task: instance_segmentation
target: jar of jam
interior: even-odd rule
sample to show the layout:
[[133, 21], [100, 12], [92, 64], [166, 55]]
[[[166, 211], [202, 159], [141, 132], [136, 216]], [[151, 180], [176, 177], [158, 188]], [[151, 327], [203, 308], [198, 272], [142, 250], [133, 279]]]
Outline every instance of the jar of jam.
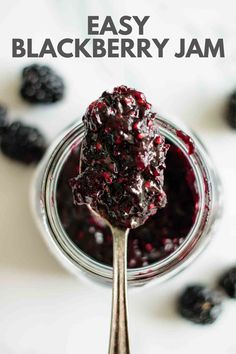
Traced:
[[[137, 286], [146, 284], [152, 281], [161, 281], [175, 275], [186, 267], [200, 254], [214, 234], [215, 225], [221, 214], [222, 208], [221, 187], [218, 175], [205, 148], [195, 135], [180, 123], [158, 116], [160, 131], [170, 146], [166, 159], [165, 182], [164, 186], [168, 201], [167, 206], [148, 219], [144, 225], [130, 231], [128, 242], [128, 284]], [[83, 276], [104, 282], [112, 282], [112, 236], [110, 230], [99, 217], [93, 215], [85, 205], [79, 206], [74, 206], [69, 180], [78, 174], [79, 146], [84, 134], [84, 128], [82, 124], [76, 124], [63, 133], [51, 146], [39, 167], [34, 180], [32, 189], [34, 214], [43, 236], [52, 251], [67, 269], [79, 276]]]

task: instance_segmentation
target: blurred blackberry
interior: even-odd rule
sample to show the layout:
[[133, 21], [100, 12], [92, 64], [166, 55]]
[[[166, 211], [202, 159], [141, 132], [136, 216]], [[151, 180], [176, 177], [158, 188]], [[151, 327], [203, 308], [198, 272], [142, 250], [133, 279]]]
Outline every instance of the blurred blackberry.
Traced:
[[5, 107], [1, 105], [0, 106], [0, 136], [2, 135], [6, 128], [8, 124], [7, 115], [7, 111], [6, 107]]
[[190, 286], [186, 288], [180, 297], [178, 303], [178, 312], [185, 318], [195, 323], [202, 324], [210, 324], [214, 322], [218, 317], [222, 310], [222, 301], [221, 297], [219, 293], [211, 290], [203, 286], [197, 285], [193, 285], [195, 286]]
[[61, 100], [64, 94], [64, 84], [62, 78], [56, 74], [53, 70], [46, 66], [34, 64], [23, 69], [22, 77], [21, 96], [26, 100], [31, 103], [52, 103]]
[[35, 163], [39, 161], [43, 155], [45, 151], [46, 147], [46, 143], [44, 138], [40, 132], [35, 128], [23, 125], [21, 122], [17, 121], [10, 125], [5, 131], [2, 136], [0, 144], [1, 149], [4, 154], [11, 159], [19, 161], [28, 164]]
[[225, 273], [223, 274], [219, 281], [219, 284], [224, 290], [229, 297], [234, 298], [236, 299], [236, 267], [234, 267], [230, 269]]
[[226, 118], [229, 124], [232, 128], [236, 129], [236, 90], [230, 97], [228, 103], [227, 111], [226, 116]]

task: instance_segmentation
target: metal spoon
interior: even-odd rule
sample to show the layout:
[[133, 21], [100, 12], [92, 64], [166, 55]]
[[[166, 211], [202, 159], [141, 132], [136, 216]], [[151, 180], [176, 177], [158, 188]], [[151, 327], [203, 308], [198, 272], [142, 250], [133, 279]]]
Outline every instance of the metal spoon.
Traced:
[[127, 298], [127, 241], [128, 237], [129, 229], [123, 230], [110, 226], [112, 231], [113, 237], [113, 282], [112, 305], [112, 309], [111, 324], [110, 333], [109, 354], [130, 354], [129, 342], [128, 323]]

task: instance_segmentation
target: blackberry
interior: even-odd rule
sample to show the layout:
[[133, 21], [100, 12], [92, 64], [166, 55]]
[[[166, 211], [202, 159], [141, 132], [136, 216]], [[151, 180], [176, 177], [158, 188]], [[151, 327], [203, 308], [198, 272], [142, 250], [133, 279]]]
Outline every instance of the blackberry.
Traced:
[[229, 124], [232, 128], [236, 129], [236, 90], [230, 97], [229, 102], [228, 100], [228, 105], [227, 109], [226, 118]]
[[236, 267], [233, 267], [223, 274], [219, 281], [219, 286], [223, 288], [226, 293], [229, 297], [234, 298], [236, 299]]
[[185, 318], [195, 323], [202, 324], [209, 324], [213, 323], [217, 319], [220, 314], [222, 310], [222, 300], [220, 294], [217, 292], [200, 285], [194, 285], [186, 288], [180, 297], [178, 303], [178, 312]]
[[0, 136], [2, 135], [6, 128], [8, 124], [7, 117], [7, 108], [6, 110], [5, 106], [0, 105]]
[[31, 103], [52, 103], [61, 100], [64, 94], [64, 84], [62, 78], [57, 75], [52, 69], [47, 66], [34, 64], [23, 69], [22, 78], [22, 84], [20, 92], [22, 97], [26, 100]]
[[45, 152], [46, 146], [45, 140], [41, 133], [35, 128], [23, 125], [21, 122], [17, 121], [7, 127], [1, 138], [0, 146], [3, 154], [12, 159], [28, 164], [35, 163], [39, 161]]

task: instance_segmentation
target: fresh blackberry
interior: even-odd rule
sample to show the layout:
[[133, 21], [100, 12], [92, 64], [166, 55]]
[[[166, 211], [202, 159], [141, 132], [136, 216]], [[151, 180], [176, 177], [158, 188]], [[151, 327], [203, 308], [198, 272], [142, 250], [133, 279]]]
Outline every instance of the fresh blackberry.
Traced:
[[228, 100], [228, 105], [227, 109], [226, 118], [229, 124], [232, 128], [236, 129], [236, 90], [230, 97], [229, 102]]
[[186, 288], [180, 297], [178, 303], [178, 312], [185, 318], [195, 323], [202, 324], [209, 324], [213, 323], [217, 319], [220, 314], [222, 310], [222, 300], [220, 294], [217, 292], [209, 289], [203, 286], [198, 285], [194, 285]]
[[35, 163], [39, 161], [45, 152], [46, 146], [45, 140], [41, 133], [35, 128], [23, 125], [21, 122], [17, 121], [9, 125], [2, 136], [0, 144], [2, 152], [7, 156], [12, 159], [28, 164]]
[[7, 108], [6, 110], [5, 106], [0, 105], [0, 136], [2, 135], [6, 128], [8, 124], [7, 115]]
[[33, 64], [23, 69], [22, 77], [21, 96], [26, 100], [31, 103], [52, 103], [61, 100], [64, 94], [64, 84], [62, 78], [55, 73], [52, 69], [46, 66], [42, 65]]
[[226, 272], [223, 274], [219, 281], [219, 284], [224, 290], [229, 297], [234, 298], [236, 299], [236, 267], [232, 267], [234, 268], [231, 268]]

